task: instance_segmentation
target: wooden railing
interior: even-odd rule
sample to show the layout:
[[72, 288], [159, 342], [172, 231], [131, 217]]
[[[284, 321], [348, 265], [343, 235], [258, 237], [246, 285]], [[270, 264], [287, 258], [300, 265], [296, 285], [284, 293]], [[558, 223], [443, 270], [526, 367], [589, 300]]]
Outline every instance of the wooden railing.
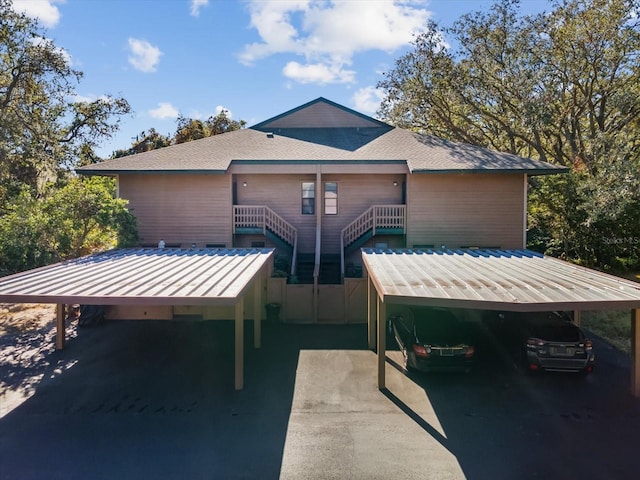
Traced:
[[376, 230], [381, 228], [388, 229], [405, 229], [406, 217], [406, 209], [405, 205], [374, 205], [367, 210], [342, 230], [341, 235], [341, 269], [343, 277], [345, 272], [344, 263], [344, 258], [345, 248], [371, 230], [373, 235], [376, 235]]
[[297, 252], [297, 229], [274, 211], [270, 208], [266, 206], [255, 206], [233, 205], [233, 233], [235, 234], [237, 228], [252, 228], [261, 229], [264, 235], [267, 229], [293, 247], [291, 266], [291, 273], [295, 275], [295, 271]]

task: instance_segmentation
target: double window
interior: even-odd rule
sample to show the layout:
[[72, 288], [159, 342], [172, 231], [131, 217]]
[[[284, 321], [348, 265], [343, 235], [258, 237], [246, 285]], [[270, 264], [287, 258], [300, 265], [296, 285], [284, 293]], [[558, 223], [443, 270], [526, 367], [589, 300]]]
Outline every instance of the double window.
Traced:
[[[324, 182], [324, 215], [337, 215], [338, 211], [338, 186], [337, 182]], [[302, 182], [301, 203], [301, 211], [303, 215], [311, 215], [315, 214], [315, 182]]]

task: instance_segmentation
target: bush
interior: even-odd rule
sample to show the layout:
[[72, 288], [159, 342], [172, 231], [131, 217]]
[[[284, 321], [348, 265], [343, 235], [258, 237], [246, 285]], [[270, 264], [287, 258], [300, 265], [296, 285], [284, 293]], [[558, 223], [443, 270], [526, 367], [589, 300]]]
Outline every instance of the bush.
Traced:
[[137, 240], [136, 218], [127, 210], [125, 200], [115, 198], [115, 183], [112, 179], [96, 178], [74, 178], [62, 185], [52, 186], [44, 198], [34, 198], [28, 189], [24, 189], [5, 208], [4, 214], [0, 218], [0, 273], [4, 275], [45, 265], [55, 262], [117, 247], [132, 246]]

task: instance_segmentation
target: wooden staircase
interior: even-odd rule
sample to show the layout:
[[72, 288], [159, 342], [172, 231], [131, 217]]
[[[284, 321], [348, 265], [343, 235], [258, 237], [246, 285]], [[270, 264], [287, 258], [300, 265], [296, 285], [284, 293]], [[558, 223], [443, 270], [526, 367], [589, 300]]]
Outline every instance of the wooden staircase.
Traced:
[[368, 240], [376, 235], [405, 234], [406, 230], [406, 209], [405, 205], [373, 205], [342, 230], [341, 235], [341, 273], [344, 277], [345, 269], [345, 265], [344, 260], [345, 254], [361, 246]]
[[[318, 276], [318, 284], [341, 284], [340, 260], [340, 256], [336, 254], [321, 255]], [[299, 284], [310, 284], [314, 283], [315, 258], [313, 254], [298, 255], [296, 279]]]
[[233, 234], [262, 234], [266, 236], [275, 243], [282, 247], [290, 249], [291, 257], [291, 275], [295, 274], [296, 270], [297, 244], [297, 229], [274, 211], [270, 208], [266, 206], [255, 206], [233, 205]]

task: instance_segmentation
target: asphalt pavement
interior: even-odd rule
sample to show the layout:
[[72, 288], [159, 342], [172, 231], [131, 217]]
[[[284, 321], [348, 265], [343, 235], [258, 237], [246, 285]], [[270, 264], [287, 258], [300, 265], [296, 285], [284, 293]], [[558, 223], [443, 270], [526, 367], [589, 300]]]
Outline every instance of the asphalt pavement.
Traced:
[[630, 395], [628, 357], [596, 338], [597, 370], [588, 377], [562, 374], [524, 375], [490, 350], [471, 374], [406, 374], [400, 366], [400, 353], [388, 352], [386, 390], [377, 389], [376, 354], [366, 348], [366, 325], [292, 325], [264, 323], [262, 349], [253, 350], [252, 327], [246, 325], [245, 389], [234, 391], [233, 321], [116, 321], [79, 329], [70, 324], [67, 349], [53, 351], [53, 333], [0, 342], [0, 479], [375, 479], [640, 479], [637, 451], [640, 440], [640, 401]]

